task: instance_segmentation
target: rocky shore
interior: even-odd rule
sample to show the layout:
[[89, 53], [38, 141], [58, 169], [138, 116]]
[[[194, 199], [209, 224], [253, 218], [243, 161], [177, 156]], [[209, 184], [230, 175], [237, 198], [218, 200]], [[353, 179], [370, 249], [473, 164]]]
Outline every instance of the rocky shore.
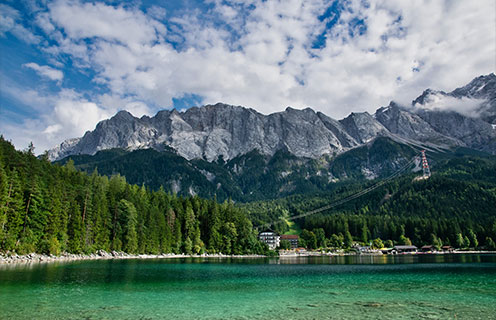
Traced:
[[146, 254], [130, 254], [123, 252], [115, 252], [117, 251], [108, 252], [101, 250], [91, 254], [80, 254], [62, 253], [60, 256], [32, 253], [25, 255], [20, 255], [8, 253], [0, 253], [0, 265], [9, 264], [37, 263], [56, 262], [66, 262], [82, 260], [100, 260], [123, 259], [156, 259], [179, 258], [255, 258], [266, 257], [261, 255], [235, 255], [213, 254], [192, 255], [182, 254], [160, 254], [156, 255]]
[[[185, 254], [175, 254], [171, 253], [154, 255], [150, 254], [130, 254], [123, 252], [112, 251], [108, 252], [101, 250], [95, 253], [89, 254], [79, 254], [63, 253], [59, 256], [34, 253], [23, 255], [18, 255], [14, 253], [4, 253], [0, 252], [0, 265], [13, 264], [39, 263], [56, 262], [66, 262], [84, 260], [101, 260], [124, 259], [161, 259], [184, 258], [264, 258], [264, 255], [238, 255], [212, 254], [191, 255]], [[334, 256], [357, 255], [356, 253], [328, 252], [306, 252], [302, 253], [288, 252], [280, 252], [278, 257], [283, 259], [288, 258], [308, 257], [317, 256]], [[496, 251], [454, 251], [449, 254], [496, 254]], [[448, 254], [441, 252], [425, 253], [415, 252], [408, 255], [439, 255]], [[370, 253], [362, 255], [384, 255], [380, 253]]]

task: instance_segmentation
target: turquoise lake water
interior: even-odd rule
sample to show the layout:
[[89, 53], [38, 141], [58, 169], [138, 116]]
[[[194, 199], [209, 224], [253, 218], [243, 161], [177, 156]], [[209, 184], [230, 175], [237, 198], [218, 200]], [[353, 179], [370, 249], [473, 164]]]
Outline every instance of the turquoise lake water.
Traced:
[[0, 319], [287, 319], [496, 319], [496, 255], [475, 255], [448, 255], [320, 257], [293, 259], [199, 259], [111, 260], [8, 266], [0, 266]]

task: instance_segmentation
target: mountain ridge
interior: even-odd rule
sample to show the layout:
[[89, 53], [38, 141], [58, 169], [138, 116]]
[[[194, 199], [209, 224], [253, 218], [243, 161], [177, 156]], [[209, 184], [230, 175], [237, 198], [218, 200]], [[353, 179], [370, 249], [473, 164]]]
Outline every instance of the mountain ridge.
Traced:
[[[295, 156], [317, 159], [323, 155], [337, 155], [365, 144], [378, 137], [384, 136], [394, 140], [421, 146], [446, 148], [462, 146], [494, 154], [496, 150], [496, 127], [490, 122], [494, 113], [496, 120], [496, 76], [492, 73], [486, 76], [477, 77], [468, 84], [449, 93], [427, 89], [407, 108], [392, 101], [387, 107], [381, 107], [372, 115], [367, 112], [352, 113], [344, 119], [336, 120], [309, 107], [301, 110], [288, 107], [283, 111], [265, 115], [253, 109], [219, 103], [200, 107], [193, 107], [181, 112], [175, 110], [160, 110], [154, 117], [145, 116], [138, 118], [125, 111], [120, 111], [112, 118], [99, 122], [94, 130], [86, 132], [83, 137], [64, 141], [61, 145], [48, 151], [50, 160], [58, 160], [70, 155], [85, 154], [94, 154], [98, 151], [114, 148], [130, 150], [152, 148], [159, 151], [166, 147], [170, 147], [187, 160], [204, 159], [211, 162], [221, 157], [228, 160], [256, 149], [263, 155], [273, 156], [277, 150], [286, 149]], [[469, 116], [448, 108], [444, 109], [436, 108], [436, 101], [443, 98], [452, 99], [458, 104], [468, 101], [483, 101], [476, 111], [480, 117]]]

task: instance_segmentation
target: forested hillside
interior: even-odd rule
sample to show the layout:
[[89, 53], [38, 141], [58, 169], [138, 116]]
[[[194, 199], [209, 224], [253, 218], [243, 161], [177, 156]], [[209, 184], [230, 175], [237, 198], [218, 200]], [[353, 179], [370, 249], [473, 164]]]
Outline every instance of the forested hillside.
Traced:
[[220, 202], [230, 198], [238, 202], [245, 202], [274, 199], [295, 194], [308, 194], [333, 189], [336, 181], [373, 179], [387, 176], [409, 161], [417, 152], [411, 146], [402, 144], [385, 137], [379, 137], [367, 144], [336, 156], [325, 155], [318, 159], [297, 157], [285, 150], [279, 150], [272, 156], [263, 155], [255, 150], [226, 161], [221, 158], [211, 162], [201, 159], [186, 160], [169, 147], [160, 152], [153, 149], [136, 150], [131, 152], [120, 149], [101, 150], [94, 155], [73, 155], [60, 161], [61, 165], [72, 159], [76, 168], [89, 173], [96, 169], [101, 173], [109, 176], [118, 173], [124, 176], [130, 183], [140, 185], [144, 184], [154, 190], [158, 190], [162, 186], [167, 191], [186, 196], [194, 194], [207, 198], [217, 197]]
[[268, 249], [258, 241], [249, 220], [244, 213], [230, 202], [219, 204], [213, 199], [207, 200], [196, 197], [183, 198], [167, 193], [162, 189], [155, 191], [127, 183], [124, 177], [117, 175], [111, 177], [101, 176], [95, 171], [91, 174], [77, 171], [71, 161], [64, 166], [55, 165], [44, 159], [40, 160], [34, 156], [32, 147], [22, 152], [16, 151], [10, 143], [0, 136], [0, 250], [21, 253], [37, 252], [57, 254], [63, 251], [75, 253], [90, 253], [99, 250], [113, 250], [131, 253], [183, 253], [221, 252], [226, 254], [263, 253]]
[[[415, 175], [411, 174], [396, 179], [356, 199], [318, 214], [295, 220], [296, 224], [300, 229], [305, 229], [328, 239], [339, 236], [343, 239], [349, 231], [354, 240], [367, 243], [373, 239], [392, 240], [396, 243], [404, 243], [406, 238], [417, 245], [440, 243], [461, 247], [476, 247], [480, 245], [494, 246], [493, 240], [496, 239], [496, 162], [494, 158], [464, 157], [441, 161], [429, 180], [413, 181]], [[249, 213], [254, 225], [259, 225], [269, 221], [281, 221], [273, 227], [280, 232], [288, 232], [291, 226], [284, 220], [289, 218], [329, 204], [358, 192], [376, 183], [373, 181], [365, 183], [342, 184], [327, 192], [314, 195], [297, 195], [271, 201], [260, 201], [242, 205]], [[460, 234], [463, 241], [460, 244]]]
[[[295, 220], [295, 224], [287, 223], [286, 219], [329, 204], [374, 185], [377, 181], [355, 180], [327, 183], [322, 189], [273, 200], [268, 200], [235, 205], [229, 201], [219, 204], [215, 198], [207, 200], [195, 196], [184, 198], [163, 190], [152, 191], [143, 186], [131, 185], [121, 175], [102, 176], [95, 170], [90, 174], [76, 170], [72, 161], [68, 161], [62, 166], [34, 157], [32, 148], [19, 152], [8, 142], [0, 138], [0, 250], [21, 253], [33, 252], [58, 253], [62, 251], [91, 253], [100, 250], [113, 250], [134, 253], [183, 253], [220, 252], [228, 254], [263, 253], [268, 249], [257, 240], [256, 234], [266, 222], [279, 221], [271, 227], [280, 232], [301, 232], [302, 243], [311, 247], [350, 244], [352, 240], [367, 243], [374, 239], [391, 240], [395, 243], [413, 243], [417, 245], [439, 243], [462, 247], [494, 246], [496, 236], [496, 161], [494, 157], [462, 156], [446, 159], [439, 158], [431, 179], [420, 181], [412, 181], [417, 174], [410, 173], [392, 180], [371, 192], [349, 202], [320, 213]], [[257, 171], [255, 163], [265, 163], [259, 154], [251, 153], [244, 158], [254, 169], [252, 175], [244, 174], [239, 185], [258, 185], [260, 192], [270, 189], [270, 172]], [[274, 167], [295, 159], [286, 157], [281, 153], [269, 165]], [[235, 167], [241, 159], [236, 159], [228, 164]], [[149, 151], [142, 150], [133, 154], [138, 156]], [[119, 157], [118, 150], [112, 152]]]

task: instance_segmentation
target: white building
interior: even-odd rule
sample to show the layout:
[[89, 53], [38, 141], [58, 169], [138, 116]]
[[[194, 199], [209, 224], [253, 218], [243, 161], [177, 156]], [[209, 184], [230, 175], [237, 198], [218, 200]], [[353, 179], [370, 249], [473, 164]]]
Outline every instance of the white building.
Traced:
[[267, 244], [271, 250], [273, 250], [278, 247], [279, 247], [280, 243], [280, 237], [277, 233], [268, 231], [264, 231], [266, 232], [261, 232], [258, 237], [260, 241], [261, 241]]

